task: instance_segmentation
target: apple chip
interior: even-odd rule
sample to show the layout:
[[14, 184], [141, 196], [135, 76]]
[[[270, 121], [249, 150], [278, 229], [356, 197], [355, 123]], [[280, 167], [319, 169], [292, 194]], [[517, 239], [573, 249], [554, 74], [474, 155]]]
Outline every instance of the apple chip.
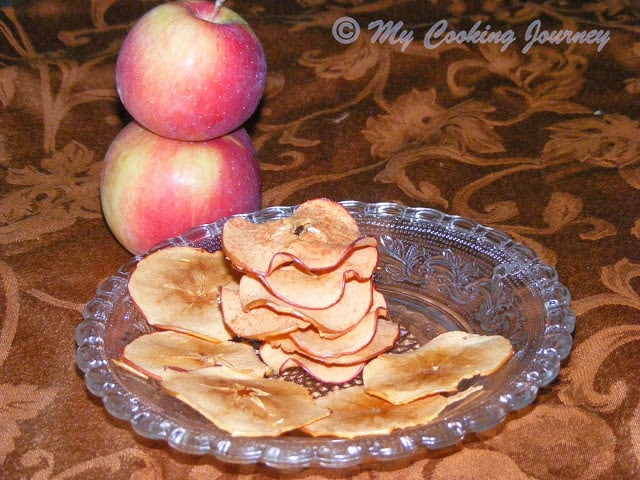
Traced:
[[[378, 258], [377, 248], [372, 247], [355, 248], [341, 264], [330, 270], [319, 273], [311, 274], [294, 263], [281, 266], [268, 275], [260, 276], [261, 281], [273, 295], [288, 303], [305, 308], [317, 309], [326, 308], [339, 301], [346, 284], [350, 280], [364, 281], [370, 279], [377, 264]], [[312, 291], [313, 295], [308, 294]]]
[[128, 286], [131, 297], [142, 313], [149, 324], [161, 329], [193, 334], [212, 341], [222, 341], [229, 340], [231, 336], [223, 321], [218, 301], [218, 288], [222, 285], [235, 284], [239, 282], [238, 274], [234, 272], [221, 251], [211, 253], [199, 248], [189, 247], [172, 247], [155, 251], [140, 260], [130, 277]]
[[130, 364], [124, 361], [115, 358], [111, 359], [111, 363], [120, 369], [143, 380], [148, 380], [149, 376], [141, 371], [140, 369], [132, 367]]
[[366, 393], [363, 387], [356, 386], [345, 389], [335, 390], [315, 400], [319, 407], [331, 410], [331, 415], [302, 428], [303, 431], [314, 437], [325, 436], [332, 436], [342, 438], [353, 438], [369, 435], [386, 435], [396, 429], [405, 428], [426, 424], [435, 418], [448, 406], [461, 400], [478, 390], [470, 389], [451, 396], [436, 395], [421, 399], [406, 405], [394, 405]]
[[326, 408], [316, 405], [308, 391], [302, 386], [281, 380], [269, 378], [261, 378], [251, 374], [241, 373], [223, 366], [205, 368], [188, 372], [184, 372], [173, 370], [165, 372], [160, 386], [171, 395], [182, 401], [200, 413], [218, 427], [234, 436], [256, 437], [261, 436], [277, 436], [285, 432], [299, 428], [326, 416], [330, 413]]
[[362, 362], [357, 364], [343, 365], [328, 365], [316, 360], [294, 353], [288, 353], [277, 347], [269, 343], [263, 343], [260, 348], [259, 352], [262, 360], [276, 372], [281, 373], [289, 368], [300, 367], [318, 381], [328, 384], [342, 384], [350, 381], [360, 374], [366, 363]]
[[312, 328], [291, 332], [288, 337], [304, 353], [317, 357], [325, 358], [354, 353], [361, 350], [372, 341], [377, 330], [379, 316], [387, 316], [386, 302], [380, 292], [374, 291], [374, 302], [371, 308], [355, 326], [340, 336], [328, 338], [317, 330]]
[[342, 354], [336, 353], [331, 356], [322, 356], [311, 354], [304, 352], [289, 338], [278, 339], [273, 341], [273, 343], [287, 353], [297, 353], [326, 365], [351, 365], [366, 362], [379, 355], [391, 349], [394, 345], [399, 335], [399, 326], [394, 322], [384, 319], [377, 320], [377, 327], [373, 338], [361, 349], [355, 352]]
[[[369, 280], [362, 281], [354, 279], [347, 281], [339, 297], [325, 308], [315, 308], [301, 307], [278, 298], [271, 294], [260, 281], [250, 275], [244, 275], [240, 281], [239, 290], [240, 301], [244, 309], [249, 311], [259, 306], [267, 306], [278, 312], [300, 317], [316, 325], [319, 329], [328, 333], [341, 333], [354, 327], [371, 307], [373, 296], [373, 283]], [[306, 299], [308, 304], [325, 302], [317, 299], [326, 298], [328, 293], [320, 285], [309, 285], [313, 280], [307, 282], [302, 281], [298, 283], [300, 290], [298, 294], [301, 301]]]
[[224, 322], [237, 336], [250, 339], [263, 340], [270, 337], [282, 335], [300, 329], [308, 328], [309, 323], [298, 316], [277, 312], [266, 306], [257, 307], [245, 312], [240, 301], [238, 290], [230, 288], [222, 287], [220, 291], [220, 299]]
[[327, 199], [315, 199], [303, 203], [297, 207], [292, 216], [261, 223], [253, 223], [241, 217], [230, 218], [223, 227], [222, 240], [223, 250], [236, 268], [259, 275], [267, 275], [283, 264], [294, 262], [311, 271], [319, 271], [331, 269], [343, 261], [352, 249], [365, 246], [377, 246], [376, 238], [362, 235], [355, 220], [342, 205]]
[[250, 345], [238, 342], [224, 342], [214, 343], [194, 336], [172, 331], [159, 331], [143, 335], [135, 339], [126, 346], [121, 356], [120, 360], [148, 377], [161, 380], [168, 367], [188, 371], [210, 366], [223, 365], [237, 371], [245, 373], [252, 373], [259, 376], [264, 376], [270, 373], [271, 369], [262, 362]]
[[370, 361], [363, 371], [363, 380], [367, 393], [374, 395], [394, 404], [404, 404], [429, 395], [456, 391], [460, 381], [480, 375], [488, 375], [496, 371], [509, 360], [513, 353], [513, 349], [508, 339], [498, 335], [482, 335], [459, 331], [451, 331], [439, 335], [418, 349], [400, 354], [384, 354]]

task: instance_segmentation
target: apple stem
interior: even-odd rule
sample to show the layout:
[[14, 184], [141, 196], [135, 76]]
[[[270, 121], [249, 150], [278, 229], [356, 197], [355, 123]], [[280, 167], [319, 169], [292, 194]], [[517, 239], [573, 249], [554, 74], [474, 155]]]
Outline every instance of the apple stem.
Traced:
[[215, 3], [213, 12], [212, 17], [214, 20], [217, 15], [218, 12], [222, 6], [225, 1], [226, 0], [216, 0]]

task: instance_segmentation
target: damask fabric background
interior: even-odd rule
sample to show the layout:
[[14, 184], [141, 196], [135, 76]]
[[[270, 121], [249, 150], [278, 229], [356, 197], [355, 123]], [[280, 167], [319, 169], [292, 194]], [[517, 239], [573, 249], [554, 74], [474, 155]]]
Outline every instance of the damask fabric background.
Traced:
[[[461, 215], [506, 232], [556, 268], [562, 283], [570, 289], [577, 318], [574, 348], [554, 383], [541, 391], [536, 403], [510, 416], [500, 426], [444, 451], [424, 451], [411, 459], [334, 471], [317, 469], [288, 473], [257, 466], [234, 466], [174, 452], [163, 443], [141, 439], [125, 424], [113, 419], [89, 392], [75, 363], [74, 333], [84, 304], [93, 296], [97, 285], [131, 257], [115, 240], [102, 220], [98, 188], [101, 161], [110, 142], [128, 120], [115, 92], [114, 65], [118, 49], [133, 21], [160, 2], [112, 0], [33, 0], [0, 9], [0, 478], [11, 479], [130, 478], [134, 479], [339, 478], [372, 479], [506, 479], [582, 480], [640, 478], [640, 67], [640, 8], [631, 0], [579, 2], [343, 0], [227, 1], [250, 22], [265, 47], [270, 72], [262, 107], [248, 125], [261, 161], [263, 205], [296, 204], [315, 197], [426, 206]], [[514, 32], [512, 44], [451, 42], [427, 49], [422, 39], [435, 23], [445, 19], [448, 31], [468, 30], [479, 20], [483, 30]], [[607, 43], [536, 44], [525, 51], [527, 30], [537, 19], [540, 31], [564, 29], [607, 32]], [[367, 26], [379, 19], [415, 33], [411, 44], [379, 36]], [[347, 16], [357, 20], [361, 33], [353, 43], [339, 42], [332, 32], [337, 19]]]

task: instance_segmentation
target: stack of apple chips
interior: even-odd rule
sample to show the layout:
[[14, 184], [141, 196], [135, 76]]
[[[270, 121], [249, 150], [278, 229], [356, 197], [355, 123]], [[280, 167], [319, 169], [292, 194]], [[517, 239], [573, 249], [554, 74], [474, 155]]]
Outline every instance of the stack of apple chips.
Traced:
[[[460, 331], [444, 332], [418, 348], [402, 353], [389, 352], [398, 337], [399, 327], [389, 319], [385, 300], [371, 281], [378, 259], [376, 238], [361, 235], [353, 218], [341, 205], [322, 198], [298, 205], [292, 217], [256, 224], [239, 217], [228, 219], [222, 231], [223, 250], [212, 252], [183, 245], [157, 250], [140, 259], [129, 280], [129, 294], [153, 331], [133, 339], [114, 363], [136, 375], [155, 380], [163, 390], [195, 409], [217, 426], [237, 436], [276, 436], [296, 429], [313, 436], [353, 437], [383, 433], [428, 422], [448, 406], [482, 389], [480, 384], [460, 391], [461, 380], [492, 374], [514, 354], [508, 339], [498, 335], [486, 336]], [[316, 398], [306, 387], [275, 374], [299, 366], [323, 384], [344, 384]], [[361, 373], [361, 382], [349, 382]]]
[[333, 384], [344, 383], [359, 375], [368, 361], [393, 347], [399, 335], [399, 325], [389, 320], [385, 298], [375, 288], [372, 277], [378, 261], [377, 239], [361, 234], [355, 221], [344, 207], [326, 199], [315, 199], [300, 205], [291, 217], [257, 224], [242, 218], [231, 218], [224, 226], [222, 237], [223, 250], [235, 268], [243, 273], [237, 285], [229, 284], [220, 288], [221, 309], [225, 324], [239, 337], [260, 341], [259, 353], [264, 362], [278, 372], [291, 367], [301, 367], [320, 382]]

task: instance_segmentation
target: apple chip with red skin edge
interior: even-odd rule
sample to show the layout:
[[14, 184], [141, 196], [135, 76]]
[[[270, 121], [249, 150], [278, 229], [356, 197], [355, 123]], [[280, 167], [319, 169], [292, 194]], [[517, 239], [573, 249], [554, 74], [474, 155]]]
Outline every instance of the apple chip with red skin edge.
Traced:
[[309, 322], [300, 317], [275, 311], [267, 306], [256, 307], [248, 311], [243, 310], [238, 291], [237, 289], [220, 287], [220, 302], [222, 310], [223, 319], [227, 327], [238, 337], [257, 340], [263, 340], [288, 333], [300, 329], [309, 327]]
[[149, 324], [163, 330], [172, 330], [191, 334], [212, 341], [225, 341], [231, 339], [231, 334], [224, 323], [218, 300], [218, 290], [221, 285], [237, 285], [239, 281], [239, 274], [233, 270], [221, 251], [211, 253], [199, 248], [180, 246], [156, 250], [140, 260], [132, 273], [127, 286], [131, 297]]
[[277, 436], [289, 431], [300, 428], [330, 414], [329, 410], [315, 404], [311, 395], [305, 388], [297, 384], [278, 379], [258, 377], [254, 375], [238, 372], [223, 365], [185, 372], [171, 370], [166, 372], [160, 385], [166, 392], [193, 408], [221, 429], [227, 431], [233, 436], [258, 437]]
[[288, 353], [270, 343], [263, 343], [260, 347], [259, 352], [260, 356], [265, 363], [275, 371], [281, 374], [286, 370], [290, 368], [300, 367], [312, 377], [321, 382], [327, 384], [342, 384], [351, 381], [361, 373], [366, 363], [364, 362], [358, 364], [344, 365], [329, 365], [295, 353]]
[[379, 318], [377, 322], [377, 327], [374, 335], [370, 342], [366, 344], [363, 348], [355, 352], [340, 355], [336, 354], [332, 356], [317, 356], [307, 352], [302, 351], [290, 338], [280, 338], [272, 340], [271, 343], [280, 348], [286, 353], [293, 354], [298, 354], [325, 365], [351, 365], [364, 363], [391, 349], [399, 337], [399, 326], [395, 323], [389, 320]]
[[386, 435], [397, 429], [426, 424], [435, 418], [448, 406], [461, 400], [480, 389], [480, 387], [471, 388], [451, 396], [435, 395], [417, 400], [407, 405], [394, 405], [386, 401], [367, 394], [362, 386], [356, 386], [348, 388], [336, 390], [316, 399], [316, 405], [331, 410], [331, 415], [302, 427], [302, 431], [314, 437], [327, 436], [342, 438], [353, 438], [370, 435]]
[[378, 246], [375, 238], [362, 235], [354, 218], [342, 205], [327, 199], [315, 199], [300, 204], [291, 216], [262, 223], [253, 223], [243, 217], [232, 217], [224, 225], [222, 235], [222, 248], [234, 266], [239, 270], [257, 275], [269, 275], [280, 266], [293, 262], [299, 265], [301, 269], [316, 272], [329, 270], [340, 264], [353, 249], [366, 246]]
[[315, 357], [326, 358], [355, 353], [368, 345], [372, 340], [377, 331], [378, 319], [388, 315], [385, 298], [375, 290], [373, 295], [374, 301], [371, 308], [354, 327], [339, 336], [328, 338], [317, 330], [312, 328], [291, 332], [288, 336], [297, 347], [301, 351]]
[[158, 331], [142, 335], [126, 345], [120, 357], [120, 361], [150, 378], [161, 380], [165, 372], [170, 368], [188, 371], [206, 367], [223, 365], [240, 372], [253, 374], [259, 376], [269, 375], [272, 371], [256, 354], [253, 347], [244, 343], [230, 341], [215, 343], [194, 336], [172, 331]]
[[[351, 250], [345, 260], [331, 270], [311, 273], [292, 263], [281, 266], [268, 275], [259, 276], [260, 281], [271, 294], [286, 303], [297, 307], [313, 309], [322, 309], [327, 308], [340, 301], [347, 284], [351, 280], [364, 281], [370, 279], [378, 263], [378, 250], [373, 247], [364, 247]], [[313, 291], [313, 295], [308, 294]]]
[[[370, 280], [361, 281], [353, 279], [346, 282], [340, 298], [334, 303], [325, 308], [305, 308], [290, 304], [272, 295], [259, 280], [250, 275], [244, 275], [240, 281], [239, 290], [240, 301], [244, 310], [249, 312], [257, 307], [266, 306], [279, 313], [297, 316], [315, 325], [319, 330], [328, 334], [339, 334], [353, 328], [367, 312], [370, 308], [372, 303], [374, 286]], [[315, 298], [325, 297], [321, 284], [309, 286], [308, 282], [300, 282], [300, 297]]]
[[363, 382], [367, 393], [381, 398], [393, 404], [405, 404], [430, 395], [456, 391], [460, 382], [466, 379], [494, 373], [512, 357], [513, 349], [508, 339], [498, 335], [486, 335], [474, 334], [462, 331], [450, 331], [439, 335], [417, 349], [400, 354], [384, 354], [370, 361], [363, 371]]

